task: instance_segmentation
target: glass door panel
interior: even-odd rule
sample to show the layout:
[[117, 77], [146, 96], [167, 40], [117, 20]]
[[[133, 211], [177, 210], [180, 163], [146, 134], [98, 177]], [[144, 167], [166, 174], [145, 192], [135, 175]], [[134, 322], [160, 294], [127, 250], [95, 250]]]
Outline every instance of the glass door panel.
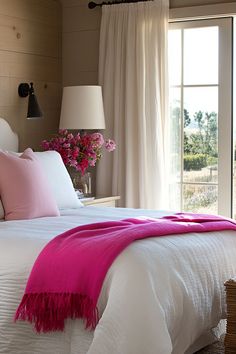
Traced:
[[231, 214], [231, 180], [232, 176], [231, 161], [231, 101], [232, 89], [231, 85], [232, 79], [231, 67], [232, 63], [232, 19], [220, 19], [216, 20], [189, 21], [171, 24], [169, 38], [169, 53], [170, 93], [171, 157], [171, 166], [172, 182], [170, 190], [172, 194], [170, 208], [174, 204], [175, 210], [178, 203], [181, 210], [185, 211], [217, 213], [228, 216]]

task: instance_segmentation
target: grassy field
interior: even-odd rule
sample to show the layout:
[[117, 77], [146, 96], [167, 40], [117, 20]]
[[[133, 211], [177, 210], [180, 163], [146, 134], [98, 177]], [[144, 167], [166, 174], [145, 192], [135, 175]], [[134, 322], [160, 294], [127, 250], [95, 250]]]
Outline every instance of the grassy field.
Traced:
[[[207, 167], [197, 171], [184, 171], [184, 184], [183, 188], [184, 202], [184, 211], [198, 212], [215, 214], [218, 212], [217, 207], [218, 202], [217, 198], [218, 190], [218, 185], [212, 185], [211, 183], [217, 183], [218, 177], [218, 172], [216, 168]], [[233, 177], [233, 216], [236, 220], [236, 168], [235, 166]], [[206, 182], [210, 184], [208, 185], [197, 184], [198, 183], [206, 183]], [[193, 185], [192, 183], [197, 183]]]
[[[217, 213], [217, 196], [218, 188], [217, 183], [218, 177], [218, 173], [217, 169], [213, 166], [210, 166], [203, 168], [199, 171], [184, 171], [184, 185], [183, 187], [184, 203], [183, 207], [185, 211], [199, 212], [206, 213]], [[208, 185], [200, 183], [209, 183]]]

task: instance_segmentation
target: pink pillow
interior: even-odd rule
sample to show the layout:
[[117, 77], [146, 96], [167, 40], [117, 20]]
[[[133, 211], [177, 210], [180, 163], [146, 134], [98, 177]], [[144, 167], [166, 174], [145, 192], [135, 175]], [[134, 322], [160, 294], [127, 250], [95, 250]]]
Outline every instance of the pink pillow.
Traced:
[[48, 216], [59, 216], [59, 211], [56, 202], [49, 187], [48, 182], [40, 163], [32, 150], [28, 147], [21, 156], [17, 156], [2, 152], [0, 152], [0, 194], [5, 212], [5, 220], [10, 220], [29, 219]]

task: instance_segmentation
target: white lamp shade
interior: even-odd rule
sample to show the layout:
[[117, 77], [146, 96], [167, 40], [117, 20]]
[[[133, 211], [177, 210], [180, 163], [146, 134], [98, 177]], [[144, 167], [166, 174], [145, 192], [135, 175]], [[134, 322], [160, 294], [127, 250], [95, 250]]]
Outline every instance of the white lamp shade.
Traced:
[[68, 129], [72, 130], [87, 129], [105, 129], [105, 121], [103, 103], [102, 95], [102, 91], [100, 86], [71, 86], [63, 88], [63, 93], [61, 110], [60, 123], [60, 129]]

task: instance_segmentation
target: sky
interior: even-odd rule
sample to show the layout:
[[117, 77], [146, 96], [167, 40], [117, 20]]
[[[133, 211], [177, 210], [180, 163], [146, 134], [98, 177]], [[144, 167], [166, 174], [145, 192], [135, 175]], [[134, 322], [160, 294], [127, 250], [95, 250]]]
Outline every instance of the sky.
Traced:
[[[184, 107], [188, 110], [191, 115], [200, 110], [209, 112], [213, 111], [218, 112], [218, 30], [218, 26], [206, 27], [183, 29], [183, 58], [184, 68], [183, 72], [184, 96]], [[176, 87], [174, 91], [174, 99], [179, 102], [180, 98], [180, 90], [176, 86], [181, 85], [182, 77], [181, 65], [182, 57], [181, 39], [182, 35], [181, 30], [169, 30], [169, 71], [170, 85]], [[215, 85], [208, 87], [192, 87], [192, 85]]]

